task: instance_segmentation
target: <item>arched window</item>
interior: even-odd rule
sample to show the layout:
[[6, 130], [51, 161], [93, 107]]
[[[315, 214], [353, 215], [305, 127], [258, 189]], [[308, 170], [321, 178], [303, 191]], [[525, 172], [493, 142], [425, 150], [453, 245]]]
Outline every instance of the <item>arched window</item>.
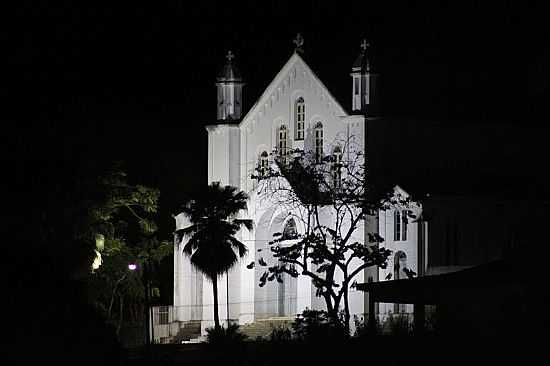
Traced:
[[298, 140], [303, 140], [304, 138], [304, 134], [305, 112], [305, 104], [304, 99], [301, 97], [296, 100], [295, 105], [295, 139]]
[[283, 240], [287, 240], [296, 239], [298, 235], [296, 224], [294, 219], [290, 218], [287, 222], [283, 230], [282, 237]]
[[314, 129], [315, 147], [315, 158], [317, 163], [321, 162], [323, 158], [323, 126], [321, 122], [319, 122], [315, 125]]
[[394, 241], [400, 241], [401, 239], [401, 213], [399, 210], [395, 210], [394, 213]]
[[407, 227], [408, 222], [407, 213], [404, 209], [404, 211], [394, 210], [394, 241], [407, 241]]
[[268, 167], [268, 153], [265, 151], [264, 151], [260, 154], [258, 166], [259, 174], [260, 177], [264, 177], [267, 175]]
[[407, 266], [407, 258], [406, 254], [402, 251], [398, 251], [395, 255], [394, 260], [394, 278], [397, 280], [407, 278], [406, 274], [404, 270]]
[[286, 164], [287, 160], [288, 150], [287, 140], [288, 138], [288, 131], [286, 126], [282, 124], [279, 128], [278, 133], [277, 140], [278, 138], [277, 144], [277, 148], [279, 156], [280, 157], [283, 164]]
[[333, 187], [338, 190], [341, 186], [341, 170], [342, 152], [340, 146], [336, 146], [333, 150], [332, 155], [332, 163], [331, 170], [333, 183]]

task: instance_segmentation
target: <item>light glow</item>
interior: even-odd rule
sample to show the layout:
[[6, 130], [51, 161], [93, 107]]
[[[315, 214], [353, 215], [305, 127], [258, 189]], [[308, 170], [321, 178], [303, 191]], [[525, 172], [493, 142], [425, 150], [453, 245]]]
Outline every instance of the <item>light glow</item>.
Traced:
[[97, 234], [95, 239], [96, 243], [96, 248], [98, 251], [102, 251], [104, 248], [105, 242], [105, 238], [103, 234]]
[[96, 270], [101, 266], [102, 262], [102, 258], [100, 253], [98, 250], [94, 250], [96, 256], [93, 261], [92, 266], [92, 270]]

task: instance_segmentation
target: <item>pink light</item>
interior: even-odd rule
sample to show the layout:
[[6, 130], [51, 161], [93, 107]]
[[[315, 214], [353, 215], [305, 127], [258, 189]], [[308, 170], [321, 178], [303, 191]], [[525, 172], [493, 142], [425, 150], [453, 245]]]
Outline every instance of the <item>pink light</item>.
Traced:
[[133, 270], [132, 271], [136, 270], [137, 266], [136, 264], [132, 263], [128, 265], [129, 270]]

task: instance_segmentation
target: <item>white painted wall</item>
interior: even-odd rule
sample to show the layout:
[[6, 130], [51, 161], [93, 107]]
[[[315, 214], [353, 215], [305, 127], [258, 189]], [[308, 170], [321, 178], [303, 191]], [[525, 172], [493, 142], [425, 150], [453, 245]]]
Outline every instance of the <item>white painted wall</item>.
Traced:
[[[406, 209], [412, 211], [414, 216], [419, 217], [422, 211], [420, 204], [412, 203], [407, 207], [400, 205], [394, 206], [393, 208], [379, 211], [379, 233], [384, 239], [382, 246], [392, 251], [392, 255], [388, 259], [388, 264], [385, 269], [379, 268], [379, 281], [386, 281], [387, 275], [392, 274], [391, 280], [395, 280], [394, 276], [395, 254], [399, 251], [404, 252], [407, 258], [407, 267], [417, 273], [419, 273], [418, 264], [418, 234], [419, 224], [412, 218], [408, 218], [407, 233], [407, 240], [394, 241], [394, 214], [396, 209], [402, 211]], [[394, 312], [394, 308], [393, 304], [383, 303], [379, 303], [379, 312], [383, 315], [389, 312]], [[408, 197], [408, 194], [396, 186], [395, 192], [405, 198]], [[409, 313], [413, 313], [413, 305], [407, 305], [405, 311]]]

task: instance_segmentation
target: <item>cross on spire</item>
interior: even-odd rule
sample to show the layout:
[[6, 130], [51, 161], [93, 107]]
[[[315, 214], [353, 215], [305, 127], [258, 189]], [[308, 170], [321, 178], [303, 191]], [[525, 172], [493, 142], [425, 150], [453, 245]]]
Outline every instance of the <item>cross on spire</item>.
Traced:
[[295, 51], [302, 51], [302, 47], [304, 43], [304, 39], [300, 33], [297, 33], [297, 35], [293, 42], [295, 45]]
[[230, 63], [231, 61], [234, 57], [235, 57], [231, 50], [229, 50], [226, 56], [226, 58]]
[[364, 53], [365, 51], [366, 53], [366, 49], [371, 46], [370, 45], [370, 44], [366, 39], [362, 39], [364, 40], [362, 41], [361, 46], [360, 46]]

